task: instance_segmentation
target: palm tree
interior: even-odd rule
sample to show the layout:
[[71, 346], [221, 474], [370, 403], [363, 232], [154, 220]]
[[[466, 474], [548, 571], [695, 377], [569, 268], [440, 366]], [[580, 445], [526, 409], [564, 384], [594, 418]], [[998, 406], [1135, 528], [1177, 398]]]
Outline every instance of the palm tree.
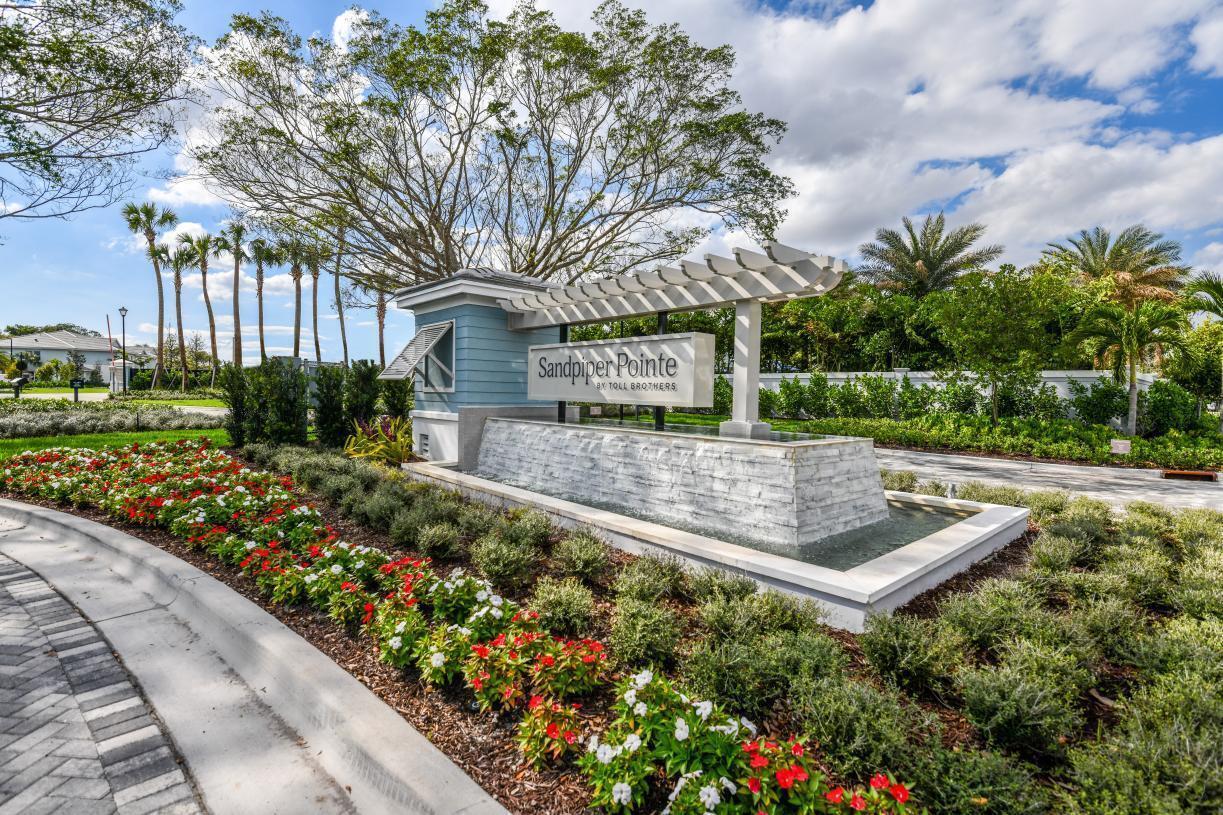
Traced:
[[279, 252], [275, 244], [259, 236], [251, 242], [251, 258], [256, 266], [256, 291], [258, 318], [258, 327], [261, 361], [267, 359], [265, 340], [264, 323], [263, 294], [265, 266], [278, 265], [281, 261]]
[[[1207, 272], [1190, 281], [1185, 293], [1190, 297], [1188, 304], [1192, 310], [1205, 312], [1223, 321], [1223, 274]], [[1220, 432], [1223, 433], [1223, 370], [1221, 372], [1219, 407], [1220, 411]]]
[[1136, 435], [1138, 397], [1137, 376], [1138, 366], [1158, 347], [1171, 348], [1186, 354], [1190, 353], [1183, 337], [1186, 318], [1180, 309], [1155, 300], [1139, 300], [1132, 309], [1119, 302], [1106, 301], [1097, 304], [1089, 310], [1070, 338], [1073, 343], [1086, 342], [1092, 354], [1112, 360], [1115, 378], [1122, 379], [1122, 369], [1128, 370], [1129, 402], [1126, 426], [1127, 435]]
[[1113, 287], [1109, 297], [1132, 311], [1139, 302], [1146, 300], [1174, 301], [1177, 290], [1190, 269], [1181, 263], [1181, 245], [1138, 224], [1124, 229], [1114, 237], [1109, 231], [1099, 226], [1091, 230], [1081, 230], [1078, 237], [1068, 238], [1066, 243], [1050, 243], [1043, 254], [1047, 258], [1066, 264], [1086, 282], [1109, 281]]
[[341, 273], [343, 257], [345, 246], [345, 223], [342, 219], [338, 224], [337, 240], [333, 273], [334, 291], [334, 299], [341, 338], [343, 361], [344, 368], [349, 367], [349, 359], [341, 289]]
[[217, 373], [218, 351], [217, 345], [215, 317], [211, 304], [207, 281], [208, 263], [210, 257], [216, 254], [218, 245], [217, 239], [207, 233], [198, 236], [180, 235], [180, 244], [190, 247], [194, 253], [195, 259], [201, 274], [201, 282], [208, 321], [212, 359], [211, 368], [210, 387], [215, 387]]
[[315, 242], [309, 246], [306, 256], [306, 262], [312, 281], [312, 325], [316, 362], [321, 362], [321, 349], [319, 333], [318, 306], [318, 291], [322, 264], [328, 260], [331, 254], [326, 245], [320, 242]]
[[184, 244], [177, 249], [171, 254], [168, 249], [160, 246], [159, 251], [164, 253], [163, 257], [168, 256], [168, 262], [173, 274], [173, 283], [175, 291], [175, 301], [177, 332], [177, 342], [182, 370], [181, 389], [185, 393], [188, 389], [188, 368], [182, 314], [182, 276], [184, 271], [194, 265], [196, 261], [195, 251], [191, 246]]
[[234, 218], [222, 230], [216, 241], [217, 252], [228, 251], [232, 255], [234, 264], [232, 297], [233, 301], [233, 364], [240, 369], [243, 365], [240, 308], [240, 283], [242, 262], [251, 260], [243, 245], [249, 228], [238, 218]]
[[156, 359], [152, 380], [152, 388], [156, 389], [161, 375], [164, 369], [164, 294], [161, 273], [161, 260], [164, 254], [157, 252], [157, 231], [171, 228], [178, 220], [176, 214], [167, 208], [158, 208], [153, 203], [136, 204], [130, 201], [122, 208], [122, 214], [129, 230], [146, 238], [147, 252], [154, 268], [158, 303], [158, 334]]
[[278, 244], [278, 250], [281, 254], [284, 263], [288, 264], [290, 268], [290, 275], [294, 282], [295, 298], [293, 352], [294, 359], [300, 355], [301, 314], [301, 291], [302, 267], [307, 251], [305, 243], [298, 238], [287, 237], [280, 240]]
[[385, 341], [385, 322], [387, 310], [387, 298], [386, 294], [383, 290], [379, 289], [377, 293], [375, 309], [376, 315], [379, 355], [380, 366], [384, 369], [386, 368]]
[[992, 245], [973, 250], [969, 249], [984, 233], [986, 226], [974, 223], [944, 233], [946, 226], [944, 214], [940, 212], [937, 216], [927, 215], [919, 232], [908, 217], [902, 219], [904, 234], [895, 230], [882, 228], [877, 229], [874, 242], [864, 244], [859, 248], [866, 262], [856, 269], [860, 275], [882, 288], [917, 297], [948, 288], [960, 274], [983, 266], [999, 257], [1003, 251], [1002, 246]]

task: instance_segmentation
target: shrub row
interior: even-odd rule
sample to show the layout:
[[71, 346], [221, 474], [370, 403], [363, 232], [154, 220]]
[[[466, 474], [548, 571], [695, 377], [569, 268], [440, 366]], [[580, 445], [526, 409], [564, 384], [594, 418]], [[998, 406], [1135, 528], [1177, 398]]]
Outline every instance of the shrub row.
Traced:
[[202, 429], [220, 427], [225, 422], [222, 417], [180, 410], [166, 406], [143, 407], [122, 403], [92, 402], [74, 403], [68, 400], [0, 400], [0, 438], [38, 437], [128, 431], [186, 429]]

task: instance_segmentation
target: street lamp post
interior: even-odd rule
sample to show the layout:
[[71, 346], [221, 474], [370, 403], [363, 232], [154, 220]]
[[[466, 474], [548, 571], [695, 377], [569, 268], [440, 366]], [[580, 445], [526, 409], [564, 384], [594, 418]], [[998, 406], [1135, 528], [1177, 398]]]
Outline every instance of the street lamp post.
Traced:
[[127, 395], [127, 369], [126, 346], [126, 339], [125, 320], [128, 310], [124, 307], [120, 307], [119, 312], [121, 319], [121, 328], [122, 368], [123, 394]]

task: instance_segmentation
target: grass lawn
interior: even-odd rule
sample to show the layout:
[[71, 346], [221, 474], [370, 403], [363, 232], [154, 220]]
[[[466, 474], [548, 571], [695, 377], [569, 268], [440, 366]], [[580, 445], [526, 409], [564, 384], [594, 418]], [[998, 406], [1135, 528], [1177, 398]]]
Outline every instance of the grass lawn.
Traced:
[[224, 429], [205, 429], [169, 430], [136, 432], [118, 432], [69, 436], [55, 436], [0, 439], [0, 460], [19, 453], [55, 447], [85, 447], [95, 449], [106, 447], [158, 441], [175, 441], [184, 439], [211, 438], [215, 445], [229, 445], [229, 437]]
[[[32, 393], [65, 394], [70, 395], [73, 393], [73, 389], [69, 387], [27, 387], [23, 388], [23, 393]], [[84, 387], [79, 389], [81, 393], [106, 393], [109, 389], [104, 386], [98, 386], [96, 387]], [[11, 393], [11, 389], [7, 392]]]
[[199, 399], [190, 399], [172, 400], [168, 399], [130, 400], [130, 404], [139, 405], [178, 406], [213, 407], [225, 407], [226, 405], [220, 399], [206, 398]]

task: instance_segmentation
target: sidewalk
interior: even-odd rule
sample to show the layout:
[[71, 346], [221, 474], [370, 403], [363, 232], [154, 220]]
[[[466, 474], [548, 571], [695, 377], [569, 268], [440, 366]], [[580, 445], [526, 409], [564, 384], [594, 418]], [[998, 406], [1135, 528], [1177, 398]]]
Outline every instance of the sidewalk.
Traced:
[[1118, 507], [1139, 500], [1175, 507], [1207, 508], [1223, 511], [1223, 483], [1200, 482], [1163, 479], [1158, 470], [1035, 462], [1019, 460], [886, 449], [875, 447], [875, 453], [879, 466], [884, 469], [914, 471], [921, 480], [932, 480], [959, 484], [969, 480], [1011, 485], [1031, 490], [1062, 490], [1104, 501]]
[[202, 812], [193, 786], [183, 772], [169, 739], [129, 677], [95, 627], [32, 571], [0, 554], [0, 745], [0, 813], [95, 813], [191, 815]]

